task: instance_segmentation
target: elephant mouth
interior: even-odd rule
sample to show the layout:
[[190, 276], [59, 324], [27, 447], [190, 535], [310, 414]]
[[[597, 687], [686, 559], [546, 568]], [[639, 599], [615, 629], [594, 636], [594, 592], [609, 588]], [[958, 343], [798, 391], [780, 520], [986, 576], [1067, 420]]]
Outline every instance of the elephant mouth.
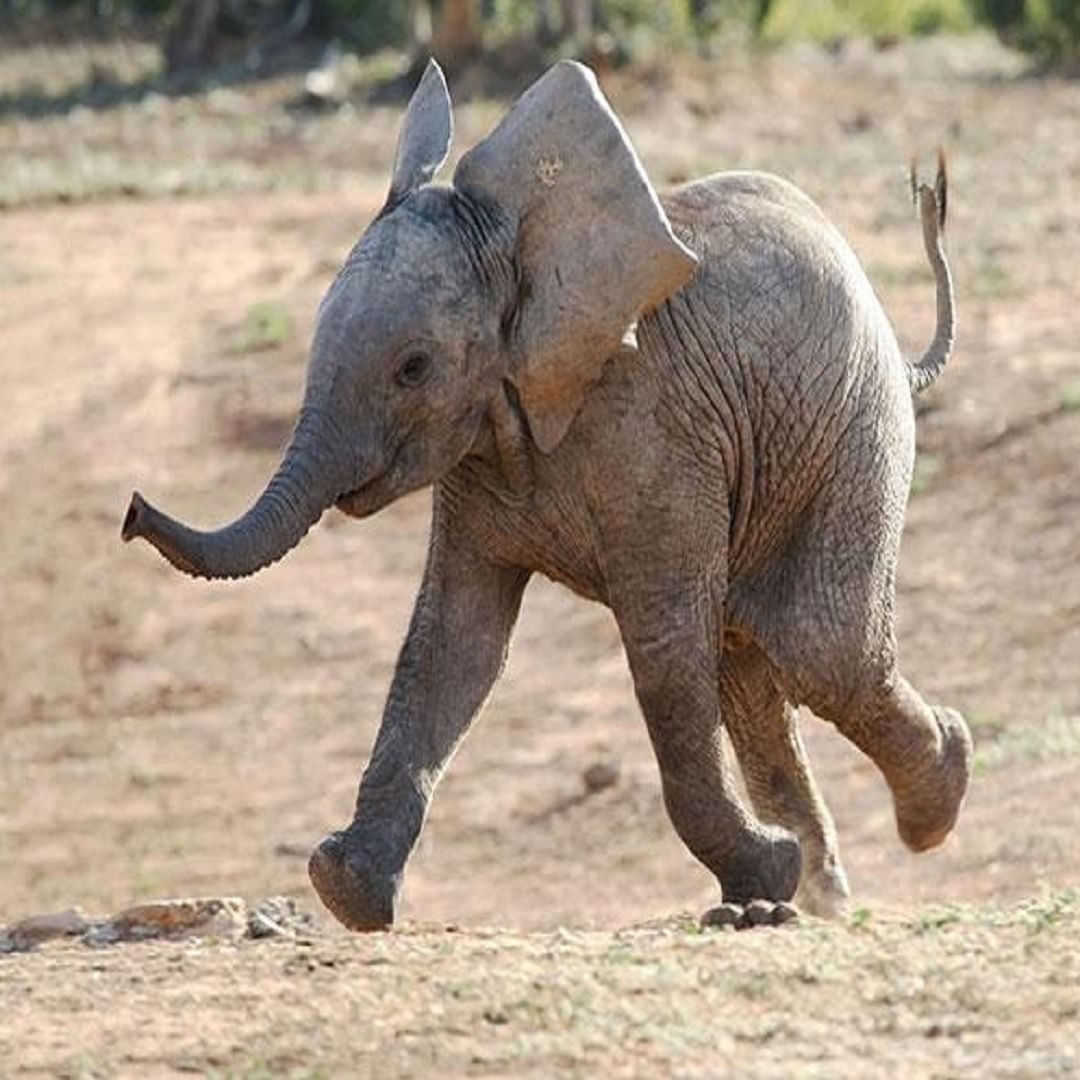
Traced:
[[394, 500], [395, 495], [387, 482], [388, 470], [370, 479], [358, 487], [338, 496], [333, 505], [343, 513], [351, 517], [362, 518], [372, 515]]

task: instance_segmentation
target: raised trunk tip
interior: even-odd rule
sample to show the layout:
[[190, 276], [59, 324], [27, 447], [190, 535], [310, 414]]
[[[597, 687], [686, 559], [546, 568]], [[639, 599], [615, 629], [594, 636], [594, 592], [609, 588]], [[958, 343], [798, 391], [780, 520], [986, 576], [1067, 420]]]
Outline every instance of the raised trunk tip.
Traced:
[[138, 491], [133, 491], [121, 528], [121, 537], [124, 542], [129, 542], [134, 538], [144, 535], [144, 523], [145, 513], [148, 505], [144, 499]]
[[231, 523], [209, 531], [195, 530], [155, 508], [138, 493], [134, 491], [120, 531], [124, 542], [141, 536], [175, 567], [188, 575], [210, 579], [233, 579], [250, 576], [280, 559], [301, 540], [350, 479], [333, 442], [328, 440], [334, 431], [318, 410], [302, 410], [289, 445], [279, 467], [257, 499], [245, 513]]
[[[142, 537], [152, 544], [174, 567], [191, 576], [208, 577], [212, 575], [181, 552], [172, 536], [177, 530], [177, 523], [159, 511], [143, 498], [136, 490], [132, 495], [121, 529], [122, 541], [128, 542], [137, 537]], [[190, 531], [181, 526], [185, 532]]]

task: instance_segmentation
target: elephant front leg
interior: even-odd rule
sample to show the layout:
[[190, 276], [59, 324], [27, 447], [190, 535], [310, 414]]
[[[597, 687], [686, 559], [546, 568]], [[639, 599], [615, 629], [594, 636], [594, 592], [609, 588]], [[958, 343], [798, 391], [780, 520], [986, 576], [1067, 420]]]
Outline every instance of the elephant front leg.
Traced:
[[734, 787], [723, 739], [717, 679], [716, 643], [722, 639], [713, 614], [718, 609], [703, 588], [646, 599], [639, 598], [616, 611], [640, 703], [659, 764], [665, 805], [677, 833], [694, 855], [720, 880], [724, 901], [743, 905], [755, 900], [788, 901], [794, 894], [800, 878], [801, 860], [798, 840], [785, 830], [762, 824], [741, 804]]
[[523, 571], [496, 566], [436, 531], [411, 624], [399, 658], [371, 760], [360, 784], [354, 820], [346, 829], [330, 834], [315, 849], [308, 864], [311, 881], [326, 906], [348, 929], [377, 930], [393, 924], [396, 898], [405, 864], [420, 834], [432, 793], [447, 763], [486, 698], [503, 665], [527, 577]]

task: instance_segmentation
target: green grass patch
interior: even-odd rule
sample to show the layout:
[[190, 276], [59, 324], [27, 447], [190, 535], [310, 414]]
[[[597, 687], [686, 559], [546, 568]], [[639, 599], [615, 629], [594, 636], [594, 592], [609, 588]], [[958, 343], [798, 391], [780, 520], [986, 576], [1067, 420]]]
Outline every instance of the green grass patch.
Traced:
[[848, 918], [848, 924], [852, 929], [859, 930], [867, 927], [872, 918], [872, 912], [870, 908], [864, 906], [860, 906], [853, 909]]
[[1078, 894], [1073, 890], [1068, 889], [1058, 892], [1050, 892], [1039, 898], [1025, 903], [1020, 910], [1020, 917], [1034, 933], [1040, 933], [1059, 925], [1074, 912]]
[[942, 459], [935, 454], [919, 452], [916, 456], [911, 482], [910, 491], [913, 496], [922, 494], [930, 490], [934, 480], [941, 472], [943, 465]]
[[1006, 722], [999, 714], [975, 711], [966, 713], [965, 718], [976, 744], [993, 741], [1001, 737], [1006, 731]]
[[1043, 723], [1025, 724], [1010, 728], [1004, 726], [996, 736], [979, 744], [975, 752], [974, 767], [977, 774], [998, 766], [1015, 763], [1038, 763], [1080, 756], [1080, 715], [1068, 716], [1058, 714], [1049, 716]]
[[872, 264], [869, 269], [868, 274], [872, 282], [881, 287], [902, 287], [929, 284], [933, 284], [933, 276], [929, 267], [923, 262], [905, 261], [907, 262], [883, 262]]
[[1005, 298], [1020, 295], [1023, 291], [1019, 283], [1006, 265], [984, 254], [979, 258], [968, 284], [969, 291], [975, 298], [984, 300]]
[[1059, 406], [1063, 412], [1073, 412], [1080, 411], [1080, 380], [1074, 380], [1064, 385], [1061, 390], [1059, 397]]
[[899, 37], [945, 32], [963, 32], [973, 28], [973, 18], [964, 0], [840, 0], [774, 0], [764, 26], [764, 34], [767, 39], [779, 41], [797, 39], [826, 41], [848, 36]]
[[274, 349], [285, 343], [292, 336], [293, 328], [291, 316], [280, 304], [274, 301], [261, 301], [252, 305], [248, 311], [242, 329], [234, 344], [234, 352], [248, 353]]
[[945, 927], [961, 921], [961, 915], [957, 910], [949, 908], [931, 908], [921, 912], [909, 924], [916, 933], [921, 934], [931, 933]]

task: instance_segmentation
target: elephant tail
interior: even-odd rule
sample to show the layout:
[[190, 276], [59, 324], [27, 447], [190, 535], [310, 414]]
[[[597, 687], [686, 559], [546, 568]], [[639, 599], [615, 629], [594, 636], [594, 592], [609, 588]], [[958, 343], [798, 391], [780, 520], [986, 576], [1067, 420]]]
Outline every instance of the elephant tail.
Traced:
[[944, 151], [939, 150], [937, 174], [933, 186], [918, 180], [913, 160], [910, 173], [912, 197], [918, 208], [921, 220], [925, 251], [934, 276], [937, 310], [935, 336], [920, 359], [908, 366], [909, 377], [912, 393], [917, 394], [929, 387], [940, 374], [951, 354], [955, 335], [955, 309], [952, 279], [942, 240], [945, 225], [947, 205], [947, 177]]

